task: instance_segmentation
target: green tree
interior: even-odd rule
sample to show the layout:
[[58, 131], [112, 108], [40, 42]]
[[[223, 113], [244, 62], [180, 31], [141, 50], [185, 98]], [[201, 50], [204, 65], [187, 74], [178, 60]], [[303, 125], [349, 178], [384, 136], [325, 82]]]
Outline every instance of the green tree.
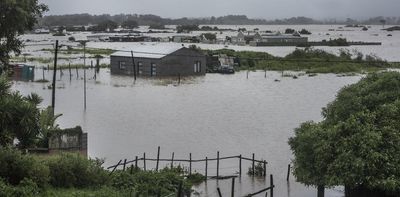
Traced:
[[210, 33], [205, 33], [201, 35], [207, 40], [212, 41], [213, 41], [217, 39], [216, 34]]
[[38, 18], [41, 17], [43, 12], [47, 11], [47, 6], [43, 4], [39, 4], [37, 0], [1, 0], [0, 5], [0, 63], [7, 64], [10, 56], [9, 55], [12, 51], [16, 54], [20, 54], [20, 50], [23, 44], [21, 40], [17, 39], [19, 35], [24, 33], [27, 30], [32, 30], [32, 29], [36, 23]]
[[131, 19], [124, 21], [121, 25], [122, 27], [128, 29], [132, 29], [138, 27], [138, 22], [136, 20], [132, 20]]
[[294, 163], [294, 174], [299, 181], [308, 185], [332, 187], [330, 186], [344, 185], [346, 189], [346, 196], [361, 196], [365, 197], [374, 196], [392, 196], [397, 197], [400, 192], [400, 93], [400, 73], [396, 72], [374, 73], [355, 84], [343, 88], [338, 94], [336, 100], [323, 109], [324, 120], [319, 123], [304, 123], [296, 130], [295, 137], [289, 139], [289, 144], [295, 156]]
[[15, 139], [19, 140], [18, 147], [22, 149], [38, 146], [46, 147], [49, 135], [58, 129], [58, 126], [55, 122], [60, 115], [54, 115], [51, 109], [46, 109], [42, 110], [38, 107], [42, 100], [38, 95], [34, 94], [23, 96], [18, 93], [20, 92], [14, 92], [10, 90], [12, 84], [4, 77], [0, 77], [0, 146], [9, 146], [13, 145], [14, 138]]

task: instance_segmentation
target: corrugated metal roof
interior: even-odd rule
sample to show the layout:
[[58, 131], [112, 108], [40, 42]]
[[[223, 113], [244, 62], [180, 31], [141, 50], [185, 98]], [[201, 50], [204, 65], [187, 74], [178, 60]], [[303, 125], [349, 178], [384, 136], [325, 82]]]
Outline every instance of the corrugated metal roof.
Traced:
[[[181, 45], [168, 45], [156, 44], [152, 44], [150, 45], [143, 45], [131, 48], [133, 52], [133, 56], [136, 57], [145, 58], [158, 59], [162, 58], [184, 47]], [[127, 57], [131, 57], [131, 52], [127, 50], [128, 51], [119, 51], [112, 54], [110, 55], [112, 56]]]

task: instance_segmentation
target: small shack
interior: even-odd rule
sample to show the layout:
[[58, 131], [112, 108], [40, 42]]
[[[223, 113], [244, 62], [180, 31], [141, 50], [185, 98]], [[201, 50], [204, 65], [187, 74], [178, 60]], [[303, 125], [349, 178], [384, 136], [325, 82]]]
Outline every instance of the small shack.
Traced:
[[87, 150], [88, 142], [87, 144], [88, 139], [88, 135], [82, 131], [82, 127], [78, 126], [77, 127], [68, 129], [61, 130], [58, 132], [52, 135], [49, 139], [49, 145], [48, 150], [49, 154], [50, 154], [62, 151], [73, 152], [77, 152], [81, 154], [82, 155], [87, 156]]
[[136, 70], [136, 76], [152, 77], [161, 76], [179, 76], [177, 75], [188, 76], [205, 75], [206, 71], [206, 56], [199, 50], [184, 47], [180, 45], [164, 45], [156, 44], [154, 45], [142, 45], [133, 49], [133, 55], [130, 51], [113, 53], [110, 58], [111, 63], [111, 74], [130, 75], [134, 75]]
[[15, 64], [10, 66], [12, 69], [12, 76], [13, 80], [20, 81], [33, 81], [34, 79], [34, 73], [35, 67], [33, 66], [28, 65], [24, 64]]

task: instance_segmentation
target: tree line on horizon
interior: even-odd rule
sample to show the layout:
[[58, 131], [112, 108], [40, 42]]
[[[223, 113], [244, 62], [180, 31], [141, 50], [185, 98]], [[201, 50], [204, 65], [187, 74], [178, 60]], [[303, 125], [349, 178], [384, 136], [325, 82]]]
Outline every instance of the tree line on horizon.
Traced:
[[297, 24], [301, 25], [314, 24], [352, 24], [375, 25], [382, 25], [382, 23], [389, 25], [400, 25], [400, 17], [375, 17], [364, 20], [357, 20], [349, 18], [345, 20], [338, 20], [334, 19], [326, 20], [318, 20], [301, 16], [282, 19], [269, 20], [263, 19], [253, 19], [249, 18], [245, 15], [230, 15], [218, 17], [190, 18], [185, 17], [176, 19], [164, 18], [156, 15], [148, 14], [143, 15], [133, 14], [127, 14], [111, 15], [107, 14], [97, 15], [92, 15], [87, 13], [85, 14], [55, 15], [44, 16], [39, 22], [39, 26], [73, 26], [94, 24], [98, 24], [107, 21], [112, 21], [121, 25], [125, 21], [129, 20], [132, 21], [136, 21], [140, 25], [186, 25], [190, 24], [229, 25], [293, 25]]

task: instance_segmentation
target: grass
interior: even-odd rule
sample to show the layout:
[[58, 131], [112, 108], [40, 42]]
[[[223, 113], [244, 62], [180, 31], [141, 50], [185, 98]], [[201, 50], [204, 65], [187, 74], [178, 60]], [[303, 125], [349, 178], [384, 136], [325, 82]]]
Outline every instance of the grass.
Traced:
[[[86, 54], [95, 55], [106, 55], [106, 56], [110, 55], [115, 52], [115, 50], [109, 49], [88, 48], [86, 48], [86, 49]], [[70, 48], [66, 49], [60, 49], [58, 52], [61, 54], [82, 54], [84, 53], [84, 49], [82, 48]], [[53, 53], [54, 53], [54, 49], [42, 49], [42, 51], [47, 51]]]
[[[72, 65], [66, 64], [60, 64], [62, 65], [58, 65], [57, 68], [58, 69], [64, 70], [68, 70], [69, 68], [74, 69], [79, 68], [77, 69], [90, 68], [87, 64], [85, 68], [83, 64], [70, 64]], [[100, 64], [99, 67], [102, 68], [108, 68], [111, 66], [108, 64]], [[54, 66], [50, 66], [49, 69], [52, 70], [54, 69]]]
[[135, 196], [134, 192], [130, 190], [122, 190], [111, 187], [105, 186], [100, 188], [85, 189], [69, 188], [71, 189], [53, 188], [44, 191], [38, 194], [40, 195], [37, 196], [44, 197], [96, 197], [126, 197]]
[[[267, 53], [261, 52], [237, 51], [225, 49], [212, 51], [208, 50], [203, 51], [209, 55], [218, 55], [223, 54], [236, 58], [236, 63], [235, 70], [261, 70], [284, 71], [303, 71], [307, 73], [333, 73], [337, 74], [344, 73], [370, 73], [388, 69], [389, 68], [400, 68], [400, 62], [395, 62], [391, 63], [384, 61], [379, 58], [372, 55], [367, 55], [363, 59], [364, 55], [359, 53], [355, 54], [351, 54], [347, 51], [343, 50], [339, 56], [322, 50], [310, 48], [298, 49], [284, 57], [275, 57]], [[210, 69], [213, 65], [208, 65]], [[354, 55], [359, 55], [358, 57], [354, 57]]]

